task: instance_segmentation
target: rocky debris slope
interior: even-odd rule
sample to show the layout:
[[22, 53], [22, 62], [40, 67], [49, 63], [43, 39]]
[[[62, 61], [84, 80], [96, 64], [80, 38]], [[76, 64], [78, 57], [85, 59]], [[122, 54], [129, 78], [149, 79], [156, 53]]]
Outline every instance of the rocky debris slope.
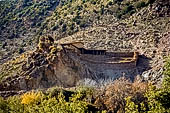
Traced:
[[[17, 90], [28, 90], [40, 88], [48, 88], [56, 85], [58, 86], [67, 87], [71, 87], [75, 86], [78, 81], [82, 79], [87, 78], [96, 80], [96, 76], [95, 75], [91, 70], [89, 67], [84, 64], [81, 64], [78, 58], [74, 59], [67, 54], [68, 50], [66, 51], [62, 49], [61, 48], [61, 47], [56, 45], [52, 37], [48, 36], [49, 37], [42, 37], [36, 50], [32, 52], [31, 51], [19, 67], [19, 72], [15, 74], [13, 73], [6, 73], [2, 79], [0, 83], [0, 90], [2, 91]], [[8, 66], [10, 65], [5, 65], [1, 67], [4, 68], [8, 69], [9, 67]], [[0, 73], [3, 74], [3, 71]]]
[[[15, 56], [25, 51], [30, 50], [35, 47], [37, 36], [44, 34], [51, 34], [58, 39], [62, 38], [89, 27], [94, 26], [101, 24], [113, 24], [128, 18], [133, 14], [138, 13], [142, 9], [143, 13], [147, 7], [151, 7], [152, 3], [158, 3], [162, 0], [101, 0], [97, 1], [85, 0], [84, 1], [80, 0], [44, 0], [38, 1], [30, 0], [24, 1], [26, 0], [14, 1], [6, 1], [2, 0], [0, 3], [1, 8], [0, 13], [0, 20], [1, 18], [0, 25], [0, 63], [3, 63]], [[156, 6], [156, 11], [164, 12], [168, 12], [167, 8], [164, 4], [169, 2], [165, 1], [162, 7], [161, 5]], [[121, 29], [116, 28], [117, 32], [114, 36], [117, 36], [117, 34], [124, 33]], [[123, 46], [119, 44], [125, 43], [121, 41], [118, 45], [116, 42], [112, 43], [111, 44], [121, 47]], [[101, 44], [109, 44], [110, 46], [110, 41], [106, 42], [105, 41]], [[138, 23], [141, 18], [134, 20]], [[152, 10], [145, 13], [151, 14]], [[161, 14], [162, 17], [166, 15]], [[148, 17], [144, 15], [145, 18], [149, 18]], [[141, 16], [140, 14], [136, 16]], [[112, 34], [113, 36], [112, 32], [108, 31]], [[99, 42], [95, 44], [100, 44]], [[2, 44], [2, 49], [1, 47]]]
[[146, 80], [158, 81], [155, 79], [162, 78], [163, 64], [164, 61], [163, 56], [165, 56], [169, 55], [169, 34], [168, 36], [170, 29], [170, 3], [169, 1], [157, 0], [154, 4], [150, 5], [149, 6], [142, 9], [137, 13], [133, 14], [130, 18], [114, 22], [115, 23], [103, 23], [97, 24], [83, 31], [74, 34], [74, 35], [61, 39], [64, 41], [63, 42], [71, 40], [77, 40], [84, 41], [85, 43], [86, 48], [95, 49], [106, 49], [112, 51], [137, 51], [143, 56], [140, 61], [141, 67], [138, 68], [144, 68], [145, 70], [144, 74], [140, 73]]

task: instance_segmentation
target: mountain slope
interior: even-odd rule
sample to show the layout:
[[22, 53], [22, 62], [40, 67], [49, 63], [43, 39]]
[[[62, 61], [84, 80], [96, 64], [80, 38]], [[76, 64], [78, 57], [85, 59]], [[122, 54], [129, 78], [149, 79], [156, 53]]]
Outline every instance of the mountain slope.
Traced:
[[[84, 1], [86, 2], [78, 1], [67, 1], [63, 2], [64, 4], [58, 6], [52, 15], [45, 19], [44, 20], [45, 24], [42, 22], [45, 26], [44, 28], [40, 28], [43, 35], [47, 34], [51, 34], [54, 38], [59, 39], [61, 38], [71, 40], [71, 41], [78, 40], [85, 42], [86, 48], [105, 49], [112, 51], [137, 51], [143, 56], [139, 61], [139, 67], [142, 71], [138, 73], [146, 79], [150, 79], [154, 80], [158, 78], [162, 79], [162, 75], [164, 56], [164, 51], [168, 56], [170, 52], [166, 49], [167, 45], [165, 45], [164, 49], [159, 49], [160, 45], [164, 41], [166, 34], [169, 34], [170, 26], [170, 5], [169, 1], [157, 0], [154, 2], [150, 1], [141, 1], [139, 2], [146, 5], [139, 6], [134, 5], [140, 1], [130, 1], [126, 0], [128, 1], [106, 2], [99, 1], [95, 3], [91, 1]], [[36, 44], [36, 40], [31, 37], [23, 37], [24, 40], [21, 43], [21, 38], [17, 39], [13, 41], [15, 39], [5, 40], [9, 43], [2, 43], [2, 52], [6, 53], [5, 51], [10, 52], [6, 56], [7, 59], [10, 55], [16, 56], [15, 55], [16, 48], [12, 53], [10, 48], [14, 46], [18, 46], [20, 44], [26, 44], [22, 46], [25, 50], [30, 49], [34, 49]], [[79, 11], [78, 16], [79, 15], [77, 20], [83, 21], [82, 17], [86, 17], [84, 13], [83, 14], [84, 10], [90, 11], [86, 14], [89, 14], [88, 18], [85, 23], [86, 25], [81, 27], [76, 22], [76, 26], [78, 26], [80, 31], [76, 31], [72, 30], [73, 35], [66, 37], [69, 34], [67, 28], [68, 28], [67, 24], [71, 22], [75, 23], [73, 18], [75, 17], [73, 15], [71, 18], [70, 14], [62, 15], [65, 13], [63, 12], [70, 13], [71, 9], [74, 11]], [[14, 75], [14, 73], [17, 68], [15, 64], [11, 66], [10, 61], [2, 65], [2, 70], [0, 74], [3, 76]], [[117, 13], [109, 14], [107, 9], [114, 11], [112, 7], [118, 5], [123, 12], [120, 16], [116, 17]], [[61, 26], [59, 23], [58, 29], [51, 29], [53, 24], [57, 24], [60, 19], [63, 19]], [[103, 9], [99, 7], [101, 13], [97, 13], [93, 10], [92, 12], [88, 9], [99, 8], [96, 6], [101, 6], [105, 8]], [[82, 4], [82, 9], [80, 10], [74, 8]], [[133, 10], [123, 6], [128, 6], [133, 4]], [[99, 16], [101, 17], [97, 20], [95, 18], [91, 19], [92, 17], [96, 17]], [[123, 9], [131, 10], [124, 13]], [[19, 53], [23, 53], [22, 49], [19, 49]], [[62, 31], [64, 25], [66, 29]], [[2, 61], [6, 58], [1, 57]], [[136, 12], [131, 13], [129, 11], [134, 11]], [[28, 39], [32, 40], [27, 42]], [[85, 9], [84, 6], [88, 6]], [[38, 27], [36, 31], [39, 31]], [[68, 7], [68, 11], [66, 10]], [[74, 29], [77, 27], [73, 27]], [[7, 74], [3, 74], [7, 72]], [[143, 73], [141, 72], [146, 71]], [[11, 45], [16, 44], [17, 45]]]
[[43, 0], [39, 1], [27, 0], [8, 0], [6, 1], [0, 1], [1, 8], [0, 15], [0, 46], [1, 44], [0, 51], [0, 62], [4, 62], [21, 53], [25, 51], [33, 49], [37, 43], [37, 38], [41, 35], [50, 34], [57, 39], [60, 39], [69, 35], [71, 35], [77, 32], [98, 24], [104, 23], [105, 24], [114, 23], [120, 20], [123, 20], [129, 17], [133, 14], [139, 11], [143, 8], [148, 6], [156, 0], [138, 0], [140, 1], [132, 0], [134, 1], [126, 0], [85, 0]]

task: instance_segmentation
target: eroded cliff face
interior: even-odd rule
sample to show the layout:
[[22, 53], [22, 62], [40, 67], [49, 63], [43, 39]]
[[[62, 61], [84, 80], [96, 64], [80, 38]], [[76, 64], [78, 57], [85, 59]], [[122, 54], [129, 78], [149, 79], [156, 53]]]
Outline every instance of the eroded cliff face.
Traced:
[[42, 88], [48, 88], [54, 86], [70, 87], [74, 87], [78, 81], [79, 81], [86, 78], [93, 79], [97, 80], [95, 74], [86, 64], [82, 64], [77, 56], [79, 56], [75, 53], [71, 55], [73, 56], [70, 56], [72, 52], [71, 50], [65, 50], [61, 49], [58, 45], [54, 44], [54, 39], [53, 41], [51, 37], [45, 37], [47, 38], [42, 37], [44, 38], [41, 38], [38, 46], [37, 49], [27, 55], [26, 60], [24, 60], [20, 66], [21, 68], [19, 73], [15, 74], [9, 74], [8, 76], [4, 77], [0, 84], [0, 90], [2, 91], [17, 90], [28, 90]]

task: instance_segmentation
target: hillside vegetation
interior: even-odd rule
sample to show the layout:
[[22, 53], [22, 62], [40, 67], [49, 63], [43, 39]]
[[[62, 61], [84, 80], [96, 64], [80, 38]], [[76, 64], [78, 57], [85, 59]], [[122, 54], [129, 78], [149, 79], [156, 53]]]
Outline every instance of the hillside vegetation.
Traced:
[[36, 44], [36, 38], [34, 37], [37, 33], [38, 32], [38, 28], [40, 27], [42, 22], [44, 21], [46, 17], [50, 16], [51, 14], [59, 4], [60, 3], [56, 0], [43, 0], [39, 1], [27, 0], [6, 0], [4, 1], [0, 1], [0, 63], [4, 62], [9, 59], [7, 58], [12, 58], [12, 57], [22, 53], [27, 50], [30, 50], [34, 48], [34, 44]]
[[[49, 16], [51, 12], [49, 11], [53, 11], [58, 4], [59, 4], [57, 0], [43, 0], [39, 1], [25, 0], [8, 0], [6, 1], [1, 1], [0, 3], [1, 7], [0, 14], [1, 21], [0, 24], [1, 38], [8, 38], [10, 39], [15, 38], [19, 38], [19, 37], [32, 31], [34, 31], [31, 29], [38, 27], [36, 26], [40, 26], [41, 24], [47, 16]], [[3, 37], [4, 36], [6, 37]]]
[[[6, 1], [1, 1], [1, 10], [0, 14], [1, 20], [0, 25], [0, 29], [2, 36], [6, 36], [6, 38], [15, 38], [21, 37], [18, 35], [23, 35], [28, 33], [30, 32], [37, 33], [41, 34], [43, 30], [45, 30], [44, 32], [54, 31], [58, 31], [60, 33], [56, 34], [58, 35], [61, 33], [66, 34], [64, 33], [70, 34], [74, 33], [85, 27], [90, 26], [93, 24], [91, 23], [98, 21], [104, 15], [112, 15], [118, 18], [118, 19], [127, 17], [131, 15], [139, 10], [143, 7], [145, 7], [154, 2], [154, 0], [140, 0], [136, 1], [122, 0], [83, 0], [43, 0], [39, 1], [27, 0], [8, 0]], [[36, 29], [32, 30], [34, 28], [39, 28], [39, 30]], [[0, 37], [3, 38], [5, 37]]]
[[156, 0], [137, 0], [139, 1], [133, 0], [134, 1], [126, 0], [42, 0], [38, 1], [28, 0], [7, 0], [5, 1], [0, 1], [1, 8], [0, 13], [0, 47], [1, 45], [0, 52], [0, 61], [1, 63], [25, 51], [34, 49], [35, 44], [37, 43], [37, 39], [40, 35], [47, 34], [51, 34], [57, 39], [63, 38], [63, 37], [74, 34], [74, 33], [85, 29], [93, 26], [101, 22], [106, 24], [113, 23], [117, 21], [122, 20], [129, 17], [133, 14], [140, 11], [143, 8], [148, 6]]

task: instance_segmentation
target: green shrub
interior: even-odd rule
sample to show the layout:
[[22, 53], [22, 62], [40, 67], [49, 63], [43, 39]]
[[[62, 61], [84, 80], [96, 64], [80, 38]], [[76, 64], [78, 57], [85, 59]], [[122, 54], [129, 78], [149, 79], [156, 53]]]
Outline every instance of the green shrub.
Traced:
[[166, 62], [164, 68], [165, 66], [164, 70], [165, 68], [164, 74], [165, 76], [166, 74], [167, 78], [170, 77], [170, 57], [166, 59]]
[[62, 28], [62, 32], [65, 32], [67, 29], [67, 25], [65, 24], [63, 24]]
[[63, 20], [59, 20], [59, 25], [62, 25], [64, 23]]
[[6, 101], [1, 97], [0, 98], [0, 113], [7, 113], [8, 111], [8, 106]]
[[134, 6], [133, 5], [129, 5], [127, 6], [122, 9], [122, 13], [125, 14], [126, 14], [133, 10], [134, 8]]
[[106, 4], [110, 6], [114, 4], [112, 3], [114, 2], [110, 1]]
[[18, 51], [19, 54], [22, 54], [24, 52], [23, 48], [19, 48]]
[[136, 105], [132, 100], [131, 102], [131, 97], [127, 97], [126, 99], [125, 97], [126, 103], [125, 109], [126, 113], [138, 113], [138, 105]]
[[122, 16], [122, 13], [121, 12], [117, 12], [119, 13], [116, 13], [116, 16], [119, 20]]
[[80, 27], [83, 28], [87, 27], [86, 26], [86, 21], [82, 20], [80, 23]]
[[147, 3], [147, 4], [151, 4], [155, 2], [157, 0], [148, 0]]
[[58, 25], [56, 25], [52, 27], [53, 32], [54, 31], [58, 29], [59, 28]]
[[150, 111], [157, 113], [161, 112], [163, 113], [167, 113], [165, 112], [169, 113], [170, 111], [170, 100], [169, 102], [170, 98], [170, 58], [169, 58], [165, 60], [167, 61], [166, 62], [164, 67], [165, 67], [164, 75], [165, 75], [164, 79], [162, 83], [162, 87], [160, 88], [156, 88], [152, 87], [146, 94], [146, 96], [148, 99], [148, 103]]
[[21, 104], [21, 98], [18, 96], [12, 96], [14, 97], [10, 97], [6, 100], [4, 101], [6, 101], [8, 106], [8, 111], [9, 109], [8, 113], [10, 112], [11, 113], [23, 113], [25, 109], [24, 107], [25, 106]]
[[75, 25], [76, 24], [72, 23], [68, 25], [70, 26], [69, 27], [71, 31], [74, 30]]
[[102, 5], [100, 10], [100, 14], [103, 15], [104, 13], [104, 6]]
[[146, 3], [144, 1], [140, 1], [136, 3], [136, 8], [141, 8], [146, 6]]

